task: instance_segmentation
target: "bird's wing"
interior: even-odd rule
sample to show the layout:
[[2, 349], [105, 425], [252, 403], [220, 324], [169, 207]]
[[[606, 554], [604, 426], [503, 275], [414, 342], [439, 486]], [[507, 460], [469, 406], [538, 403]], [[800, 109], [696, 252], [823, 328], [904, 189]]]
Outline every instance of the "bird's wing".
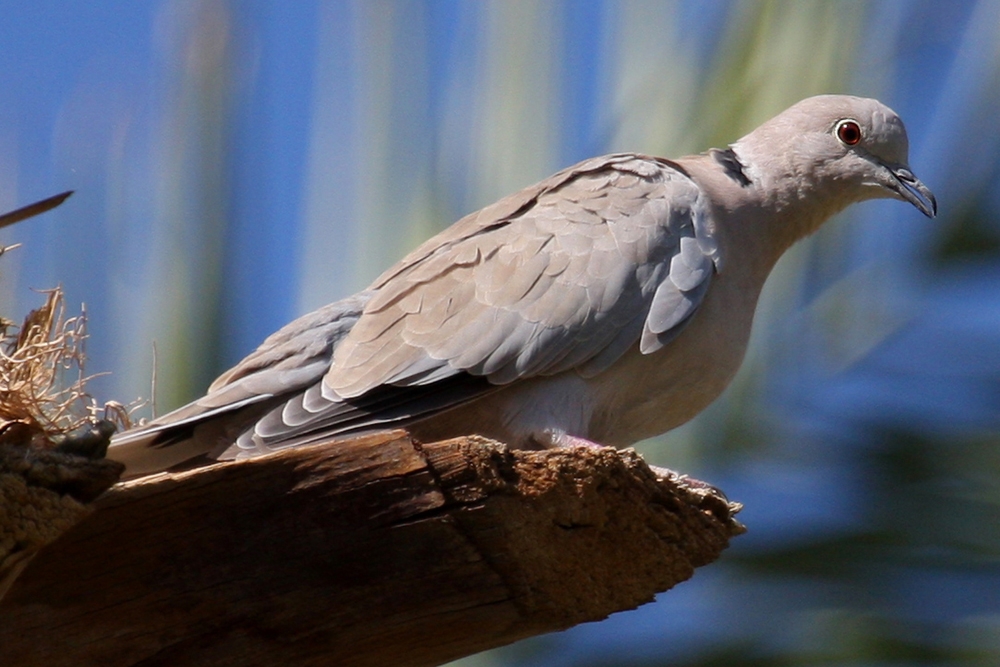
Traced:
[[205, 420], [266, 402], [320, 383], [330, 366], [334, 349], [356, 323], [373, 292], [365, 291], [321, 308], [295, 320], [270, 336], [253, 352], [214, 381], [204, 396], [195, 401], [151, 421], [139, 428], [132, 429], [113, 438], [112, 449], [135, 443], [143, 443], [162, 447], [189, 437], [192, 429]]
[[707, 290], [719, 256], [713, 226], [701, 191], [676, 163], [630, 153], [590, 159], [463, 219], [411, 253], [372, 284], [373, 295], [353, 328], [335, 349], [332, 366], [322, 382], [275, 408], [241, 439], [240, 447], [283, 446], [309, 433], [342, 431], [346, 425], [373, 425], [433, 412], [513, 381], [572, 370], [588, 378], [602, 372], [637, 342], [643, 353], [653, 353], [676, 336], [693, 315]]
[[325, 384], [335, 397], [359, 396], [380, 385], [421, 385], [460, 371], [485, 377], [495, 384], [575, 369], [586, 377], [602, 372], [638, 340], [644, 353], [652, 353], [673, 338], [696, 309], [708, 287], [719, 254], [708, 210], [700, 189], [675, 163], [626, 153], [589, 160], [464, 219], [393, 267], [373, 284], [376, 294], [365, 306], [363, 315], [336, 351]]
[[401, 423], [461, 404], [516, 380], [572, 370], [588, 377], [601, 373], [637, 342], [643, 353], [652, 353], [676, 337], [704, 298], [719, 258], [713, 227], [701, 190], [675, 162], [622, 153], [586, 161], [464, 218], [414, 251], [374, 282], [370, 290], [306, 315], [269, 337], [257, 350], [213, 383], [205, 397], [115, 440], [113, 447], [132, 443], [163, 446], [187, 440], [206, 419], [239, 412], [226, 433], [237, 439], [222, 457], [250, 454]]
[[331, 437], [340, 433], [355, 433], [435, 411], [472, 398], [492, 388], [483, 380], [469, 376], [452, 378], [430, 392], [414, 392], [392, 387], [382, 388], [360, 398], [334, 404], [326, 402], [322, 423], [314, 422], [306, 434], [279, 420], [281, 438], [266, 438], [270, 425], [288, 403], [301, 404], [303, 397], [320, 387], [332, 360], [333, 350], [355, 324], [373, 292], [367, 291], [329, 305], [297, 319], [266, 339], [253, 353], [217, 379], [203, 397], [142, 426], [114, 436], [107, 457], [125, 464], [127, 477], [158, 472], [200, 456], [231, 458], [246, 456]]

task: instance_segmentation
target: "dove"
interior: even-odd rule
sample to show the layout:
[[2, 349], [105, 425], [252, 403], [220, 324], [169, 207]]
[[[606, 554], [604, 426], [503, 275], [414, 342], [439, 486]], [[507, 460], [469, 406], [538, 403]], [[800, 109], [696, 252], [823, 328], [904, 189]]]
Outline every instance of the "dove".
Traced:
[[413, 250], [363, 291], [301, 317], [277, 331], [191, 403], [113, 438], [107, 457], [125, 463], [127, 476], [138, 476], [197, 461], [238, 458], [402, 427], [420, 442], [477, 434], [520, 448], [540, 449], [590, 443], [621, 448], [670, 430], [693, 418], [721, 394], [742, 364], [759, 295], [772, 268], [788, 248], [852, 203], [879, 198], [901, 199], [933, 219], [938, 208], [932, 192], [909, 170], [907, 132], [896, 113], [875, 99], [823, 94], [800, 101], [727, 147], [676, 159], [624, 152], [585, 160], [465, 217]]

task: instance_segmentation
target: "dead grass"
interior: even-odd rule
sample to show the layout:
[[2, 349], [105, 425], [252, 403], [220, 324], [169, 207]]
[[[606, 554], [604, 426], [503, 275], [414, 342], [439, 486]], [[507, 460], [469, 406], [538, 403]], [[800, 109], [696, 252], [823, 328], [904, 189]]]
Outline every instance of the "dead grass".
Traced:
[[[130, 426], [129, 408], [114, 401], [99, 407], [85, 389], [89, 377], [84, 374], [86, 329], [86, 313], [82, 309], [79, 315], [67, 317], [63, 290], [59, 287], [43, 292], [46, 300], [42, 306], [30, 312], [20, 326], [9, 320], [0, 318], [0, 443], [12, 439], [38, 447], [50, 447], [55, 440], [91, 425], [98, 417], [112, 421], [121, 429]], [[1, 248], [1, 255], [11, 248]]]

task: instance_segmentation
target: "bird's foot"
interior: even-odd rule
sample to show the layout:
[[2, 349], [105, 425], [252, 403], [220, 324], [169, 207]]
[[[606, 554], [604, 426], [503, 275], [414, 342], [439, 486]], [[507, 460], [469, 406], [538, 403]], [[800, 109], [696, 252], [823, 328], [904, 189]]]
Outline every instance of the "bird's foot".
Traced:
[[540, 449], [550, 449], [581, 446], [592, 448], [603, 448], [607, 446], [578, 436], [571, 435], [561, 431], [547, 430], [531, 434], [531, 440], [538, 445]]
[[[592, 448], [603, 448], [608, 446], [584, 438], [557, 431], [544, 431], [544, 432], [532, 434], [532, 439], [542, 449], [581, 446]], [[721, 490], [710, 484], [667, 468], [647, 464], [652, 472], [661, 479], [673, 479], [681, 481], [688, 488], [703, 490], [725, 497]]]

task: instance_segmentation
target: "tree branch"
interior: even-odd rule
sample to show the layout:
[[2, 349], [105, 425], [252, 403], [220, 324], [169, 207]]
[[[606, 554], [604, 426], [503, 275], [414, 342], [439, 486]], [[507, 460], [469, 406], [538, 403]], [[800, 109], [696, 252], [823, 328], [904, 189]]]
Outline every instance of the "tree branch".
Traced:
[[634, 451], [587, 447], [544, 451], [515, 451], [481, 438], [465, 438], [419, 446], [400, 431], [348, 441], [293, 449], [246, 461], [219, 463], [182, 473], [158, 475], [120, 484], [96, 501], [97, 510], [36, 556], [0, 603], [0, 665], [65, 666], [392, 665], [434, 665], [529, 636], [561, 629], [651, 601], [654, 595], [690, 577], [695, 567], [710, 563], [743, 528], [732, 517], [737, 508], [708, 486], [677, 476], [657, 477]]

